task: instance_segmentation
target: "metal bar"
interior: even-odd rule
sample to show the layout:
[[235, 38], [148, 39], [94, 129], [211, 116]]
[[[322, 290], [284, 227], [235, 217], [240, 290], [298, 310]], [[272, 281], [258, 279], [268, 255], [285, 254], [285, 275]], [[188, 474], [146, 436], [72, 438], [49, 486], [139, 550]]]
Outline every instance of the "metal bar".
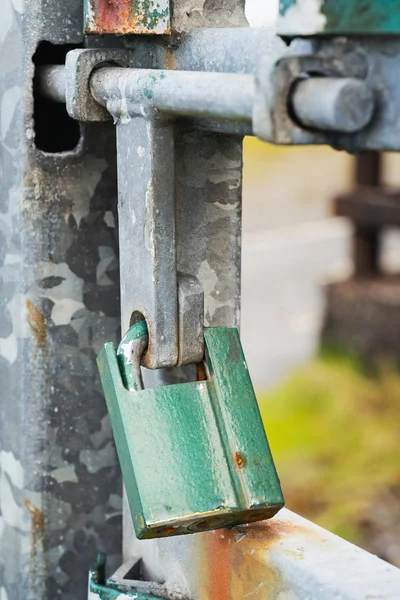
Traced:
[[154, 118], [137, 117], [126, 123], [120, 122], [117, 127], [118, 203], [120, 251], [121, 313], [122, 331], [123, 335], [141, 314], [146, 318], [149, 334], [149, 343], [143, 364], [149, 368], [155, 368], [175, 366], [178, 360], [178, 322], [175, 217], [174, 160], [174, 140], [172, 123]]
[[66, 99], [66, 80], [65, 67], [62, 65], [47, 65], [40, 68], [38, 73], [40, 90], [43, 95], [56, 102], [65, 103]]
[[[123, 119], [139, 113], [141, 106], [146, 105], [171, 115], [248, 123], [252, 122], [255, 93], [253, 75], [211, 72], [177, 71], [146, 69], [130, 69], [114, 67], [106, 67], [95, 70], [91, 76], [90, 87], [93, 98], [100, 104], [108, 109], [116, 119]], [[321, 77], [298, 81], [289, 99], [294, 116], [303, 126], [324, 131], [331, 131], [353, 133], [365, 127], [371, 119], [375, 108], [374, 94], [365, 82], [349, 78], [326, 78]], [[53, 99], [60, 100], [65, 92], [65, 83], [63, 79], [62, 67], [45, 67], [42, 71], [40, 80], [41, 90]]]
[[373, 92], [365, 81], [348, 78], [340, 78], [312, 77], [300, 81], [296, 84], [291, 97], [292, 107], [295, 116], [303, 126], [323, 131], [330, 131], [350, 133], [354, 133], [362, 129], [371, 121], [375, 107], [375, 101]]
[[254, 96], [254, 77], [249, 75], [193, 72], [141, 69], [126, 69], [114, 67], [106, 67], [97, 70], [92, 74], [90, 83], [92, 95], [99, 104], [106, 106], [111, 113], [122, 117], [137, 113], [140, 105], [145, 104], [168, 114], [216, 119], [220, 118], [251, 122]]
[[[249, 525], [182, 538], [177, 540], [158, 540], [157, 560], [166, 575], [160, 596], [186, 598], [193, 600], [230, 600], [246, 598], [273, 600], [284, 598], [322, 600], [363, 600], [376, 597], [382, 600], [397, 600], [400, 587], [400, 570], [284, 508], [271, 520]], [[126, 580], [126, 574], [131, 573], [138, 558], [133, 558], [109, 579], [127, 594], [137, 592], [138, 582]], [[148, 583], [147, 594], [160, 592], [160, 585]], [[168, 549], [175, 542], [174, 560], [169, 556]], [[196, 559], [196, 569], [192, 567]]]

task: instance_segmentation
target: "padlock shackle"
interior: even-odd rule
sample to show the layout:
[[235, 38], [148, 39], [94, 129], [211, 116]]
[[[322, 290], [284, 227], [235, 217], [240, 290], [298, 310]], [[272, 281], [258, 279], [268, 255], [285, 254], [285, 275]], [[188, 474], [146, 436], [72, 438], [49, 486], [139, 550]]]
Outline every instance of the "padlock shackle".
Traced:
[[149, 338], [147, 324], [145, 320], [141, 320], [131, 326], [121, 341], [117, 350], [117, 358], [122, 380], [124, 385], [127, 390], [136, 392], [144, 389], [144, 387], [141, 370], [141, 360], [148, 345]]

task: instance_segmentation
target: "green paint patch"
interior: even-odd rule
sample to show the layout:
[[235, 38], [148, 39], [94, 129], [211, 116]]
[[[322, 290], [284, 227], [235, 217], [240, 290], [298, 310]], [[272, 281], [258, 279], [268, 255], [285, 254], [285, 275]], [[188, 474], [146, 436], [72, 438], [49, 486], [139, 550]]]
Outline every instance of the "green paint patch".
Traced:
[[[321, 9], [321, 13], [327, 17], [326, 25], [323, 33], [351, 34], [370, 33], [400, 33], [400, 0], [325, 0], [322, 4]], [[302, 4], [300, 0], [280, 0], [280, 15], [284, 17], [288, 10], [293, 6]], [[307, 18], [307, 9], [303, 7], [303, 17]], [[309, 13], [312, 13], [312, 4], [310, 4]]]
[[[326, 355], [300, 370], [274, 391], [258, 397], [265, 426], [268, 431], [271, 448], [281, 480], [287, 507], [316, 522], [322, 526], [400, 566], [400, 548], [398, 541], [400, 518], [400, 462], [399, 458], [400, 420], [400, 373], [393, 367], [383, 366], [372, 378], [366, 374], [356, 359], [345, 355]], [[397, 545], [387, 542], [392, 538], [397, 539]]]
[[296, 4], [296, 0], [280, 0], [280, 13], [282, 16], [285, 15], [285, 14], [290, 7]]
[[374, 32], [391, 33], [400, 32], [400, 0], [326, 0], [322, 9], [327, 18], [327, 25], [326, 30], [331, 31], [361, 33]]

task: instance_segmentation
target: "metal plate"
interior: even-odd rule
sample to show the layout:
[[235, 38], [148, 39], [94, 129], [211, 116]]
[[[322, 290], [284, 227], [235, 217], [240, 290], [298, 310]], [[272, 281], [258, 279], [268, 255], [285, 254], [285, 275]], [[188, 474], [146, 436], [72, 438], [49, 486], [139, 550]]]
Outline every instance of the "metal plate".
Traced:
[[85, 34], [120, 34], [124, 35], [131, 34], [170, 34], [170, 5], [169, 0], [85, 0], [84, 27]]
[[377, 34], [400, 33], [400, 0], [307, 0], [280, 0], [280, 18], [278, 28], [279, 34], [286, 35], [345, 34]]

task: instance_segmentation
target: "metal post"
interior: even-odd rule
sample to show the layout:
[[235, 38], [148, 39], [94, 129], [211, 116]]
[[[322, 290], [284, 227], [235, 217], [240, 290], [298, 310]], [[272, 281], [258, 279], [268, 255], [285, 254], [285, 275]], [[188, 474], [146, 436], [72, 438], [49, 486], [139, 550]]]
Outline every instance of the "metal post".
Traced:
[[[116, 188], [115, 133], [111, 124], [100, 129], [95, 126], [84, 126], [77, 148], [59, 153], [44, 152], [36, 148], [33, 97], [34, 55], [41, 40], [57, 44], [82, 44], [82, 5], [80, 0], [61, 3], [57, 0], [18, 2], [5, 1], [1, 5], [0, 32], [1, 161], [0, 214], [0, 510], [0, 598], [11, 600], [75, 600], [86, 595], [88, 569], [99, 549], [106, 551], [113, 567], [121, 562], [121, 479], [105, 405], [97, 375], [95, 358], [104, 341], [119, 339], [119, 282], [116, 235]], [[46, 48], [59, 54], [62, 48]]]

